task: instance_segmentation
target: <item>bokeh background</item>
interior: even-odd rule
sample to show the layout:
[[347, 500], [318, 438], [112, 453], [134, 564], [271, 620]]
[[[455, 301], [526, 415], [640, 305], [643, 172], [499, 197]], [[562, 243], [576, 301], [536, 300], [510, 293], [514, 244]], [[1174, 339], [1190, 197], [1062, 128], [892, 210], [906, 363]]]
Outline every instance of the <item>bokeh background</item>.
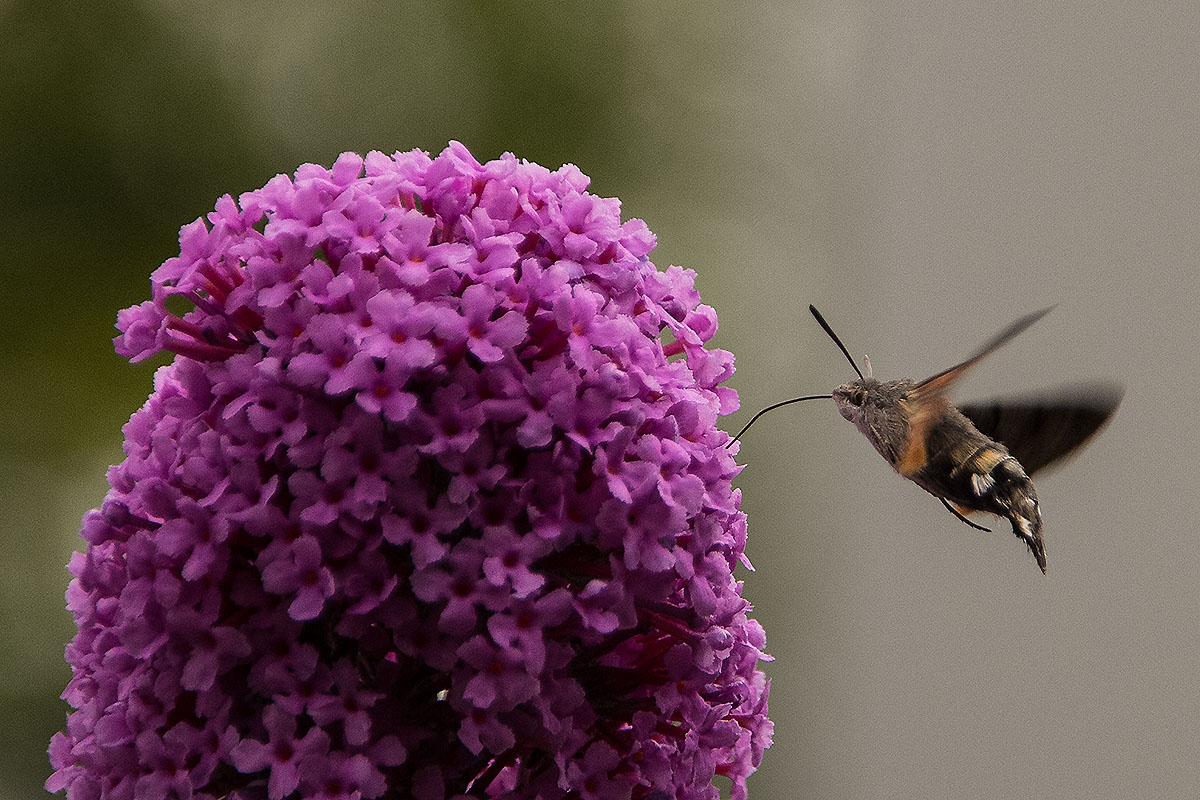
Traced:
[[963, 397], [1009, 394], [1091, 377], [1122, 380], [1129, 392], [1111, 428], [1068, 468], [1038, 481], [1048, 540], [1048, 578], [1011, 534], [972, 532], [889, 468], [829, 404], [807, 403], [765, 418], [744, 441], [740, 483], [751, 525], [746, 592], [767, 630], [776, 741], [751, 784], [753, 798], [1075, 798], [1196, 797], [1200, 789], [1200, 543], [1196, 539], [1200, 250], [1200, 10], [1190, 4], [1146, 2], [709, 2], [205, 2], [111, 0], [97, 4], [0, 0], [0, 409], [0, 798], [41, 797], [47, 740], [64, 720], [62, 647], [74, 632], [62, 598], [80, 516], [103, 497], [105, 466], [120, 459], [120, 427], [150, 390], [152, 366], [129, 366], [111, 352], [115, 311], [147, 297], [149, 272], [177, 250], [176, 232], [226, 193], [252, 189], [308, 160], [328, 164], [343, 150], [439, 150], [453, 137], [484, 159], [509, 151], [551, 167], [572, 161], [659, 235], [655, 263], [690, 266], [722, 321], [718, 344], [737, 353], [743, 410], [726, 421], [731, 430], [768, 402], [828, 389], [850, 377], [848, 366], [805, 311], [816, 302], [855, 353], [869, 352], [879, 375], [924, 377], [961, 359], [1014, 317], [1056, 301], [1058, 309], [971, 375]]

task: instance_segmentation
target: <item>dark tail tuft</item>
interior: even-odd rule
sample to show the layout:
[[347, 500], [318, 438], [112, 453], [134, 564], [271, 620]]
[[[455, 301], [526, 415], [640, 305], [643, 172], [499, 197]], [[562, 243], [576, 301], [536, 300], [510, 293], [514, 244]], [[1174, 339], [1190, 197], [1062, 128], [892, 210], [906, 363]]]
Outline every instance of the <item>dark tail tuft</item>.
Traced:
[[1044, 541], [1041, 535], [1041, 523], [1040, 514], [1035, 514], [1034, 518], [1030, 519], [1018, 516], [1014, 516], [1011, 520], [1014, 533], [1027, 544], [1043, 574], [1046, 574], [1046, 558]]
[[1026, 540], [1028, 545], [1035, 558], [1038, 565], [1044, 576], [1046, 573], [1046, 559], [1044, 542], [1039, 533], [1034, 537]]

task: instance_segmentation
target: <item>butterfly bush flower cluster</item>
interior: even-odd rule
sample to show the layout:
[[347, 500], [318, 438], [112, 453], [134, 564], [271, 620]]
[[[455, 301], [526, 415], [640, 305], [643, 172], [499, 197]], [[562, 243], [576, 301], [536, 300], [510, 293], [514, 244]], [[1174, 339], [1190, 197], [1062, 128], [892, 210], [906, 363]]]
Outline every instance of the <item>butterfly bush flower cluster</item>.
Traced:
[[714, 775], [726, 775], [737, 798], [770, 741], [762, 634], [732, 573], [745, 551], [745, 520], [730, 481], [738, 469], [715, 422], [736, 407], [730, 354], [706, 347], [718, 324], [683, 268], [658, 271], [647, 257], [656, 240], [641, 220], [620, 221], [619, 202], [586, 193], [588, 179], [571, 165], [553, 172], [509, 155], [483, 165], [456, 142], [434, 159], [421, 152], [341, 156], [331, 169], [309, 164], [237, 199], [222, 197], [211, 214], [181, 229], [181, 252], [153, 273], [153, 299], [119, 314], [117, 351], [136, 362], [166, 350], [177, 356], [156, 374], [154, 393], [125, 427], [125, 461], [109, 471], [110, 492], [82, 522], [86, 551], [73, 556], [68, 602], [79, 631], [66, 652], [74, 674], [63, 696], [74, 709], [49, 749], [55, 771], [46, 786], [75, 800], [193, 798], [717, 798]]

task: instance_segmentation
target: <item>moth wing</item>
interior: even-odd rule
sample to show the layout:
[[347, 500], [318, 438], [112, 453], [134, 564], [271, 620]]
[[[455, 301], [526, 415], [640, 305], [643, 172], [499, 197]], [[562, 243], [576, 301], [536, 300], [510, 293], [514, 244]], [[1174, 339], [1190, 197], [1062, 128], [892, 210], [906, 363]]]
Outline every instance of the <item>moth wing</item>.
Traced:
[[1020, 318], [990, 340], [974, 355], [966, 360], [916, 384], [905, 399], [909, 429], [909, 441], [915, 443], [905, 453], [897, 467], [901, 474], [910, 475], [923, 466], [926, 456], [924, 445], [929, 428], [939, 419], [949, 405], [946, 393], [971, 367], [1035, 323], [1052, 310], [1054, 305]]
[[1123, 388], [1112, 382], [1065, 387], [1043, 396], [959, 405], [959, 410], [985, 435], [1006, 446], [1030, 475], [1067, 457], [1105, 426], [1121, 403]]
[[974, 355], [966, 360], [918, 383], [914, 390], [917, 395], [944, 392], [968, 370], [990, 354], [1014, 338], [1050, 312], [1056, 306], [1051, 306], [1022, 317], [994, 337]]

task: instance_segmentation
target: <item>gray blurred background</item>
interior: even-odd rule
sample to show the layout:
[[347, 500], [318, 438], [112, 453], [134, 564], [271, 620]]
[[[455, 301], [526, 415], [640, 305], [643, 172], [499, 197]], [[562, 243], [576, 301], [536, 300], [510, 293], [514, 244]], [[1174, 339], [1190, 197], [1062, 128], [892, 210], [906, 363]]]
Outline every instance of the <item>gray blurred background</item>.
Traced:
[[754, 798], [1071, 798], [1196, 797], [1200, 792], [1200, 551], [1193, 529], [1197, 508], [1197, 300], [1200, 296], [1200, 10], [1184, 3], [1044, 2], [551, 3], [235, 2], [0, 2], [0, 244], [3, 248], [0, 371], [0, 631], [0, 798], [40, 797], [47, 739], [62, 725], [63, 647], [74, 631], [61, 599], [81, 514], [103, 497], [105, 466], [120, 459], [120, 427], [151, 389], [151, 366], [129, 367], [110, 348], [116, 310], [148, 297], [148, 273], [177, 251], [177, 228], [210, 209], [219, 194], [252, 189], [308, 160], [328, 164], [343, 150], [439, 150], [456, 137], [483, 160], [509, 151], [551, 167], [572, 161], [659, 235], [654, 261], [697, 269], [702, 294], [721, 316], [718, 345], [737, 353], [743, 410], [726, 421], [734, 429], [766, 403], [828, 389], [850, 377], [849, 366], [806, 313], [808, 302], [820, 307], [856, 355], [869, 352], [880, 377], [924, 377], [961, 359], [1016, 316], [1057, 301], [1058, 309], [970, 376], [964, 400], [1104, 376], [1125, 382], [1128, 396], [1110, 429], [1066, 469], [1038, 480], [1050, 558], [1047, 578], [1012, 534], [971, 532], [915, 486], [898, 478], [830, 404], [803, 404], [765, 418], [744, 441], [740, 482], [751, 527], [746, 591], [768, 633], [775, 742], [750, 786]]

